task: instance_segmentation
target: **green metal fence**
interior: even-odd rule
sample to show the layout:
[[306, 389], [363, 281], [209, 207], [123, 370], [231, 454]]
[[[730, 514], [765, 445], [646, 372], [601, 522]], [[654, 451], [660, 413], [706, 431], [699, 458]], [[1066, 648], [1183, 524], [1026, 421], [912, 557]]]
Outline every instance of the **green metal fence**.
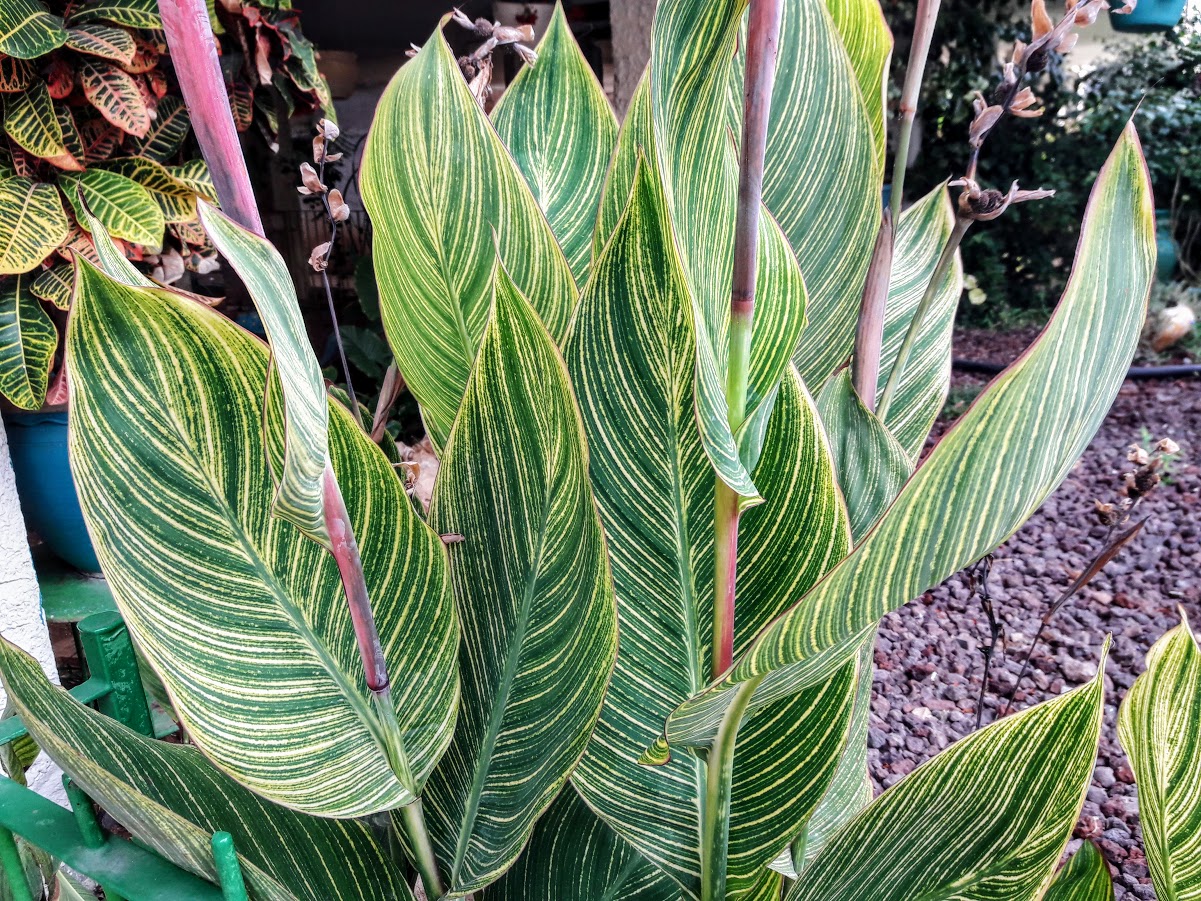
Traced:
[[[81, 788], [65, 777], [64, 781], [71, 810], [66, 810], [14, 781], [0, 776], [0, 879], [5, 880], [14, 901], [39, 901], [31, 896], [16, 841], [16, 835], [102, 886], [106, 901], [247, 901], [248, 897], [231, 836], [223, 831], [213, 835], [212, 848], [221, 885], [215, 885], [182, 869], [135, 842], [105, 832], [92, 801]], [[143, 734], [163, 737], [177, 730], [171, 719], [153, 714], [144, 693], [134, 650], [127, 630], [118, 613], [107, 611], [89, 615], [78, 622], [78, 633], [89, 678], [70, 692], [77, 699]], [[19, 718], [0, 720], [0, 747], [17, 740], [27, 733]]]

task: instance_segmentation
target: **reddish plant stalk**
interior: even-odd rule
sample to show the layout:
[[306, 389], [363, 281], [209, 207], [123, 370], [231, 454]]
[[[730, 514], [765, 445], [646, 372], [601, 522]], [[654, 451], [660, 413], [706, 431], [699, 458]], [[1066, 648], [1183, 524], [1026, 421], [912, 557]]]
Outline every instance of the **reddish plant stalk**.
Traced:
[[230, 106], [206, 3], [202, 0], [160, 0], [159, 7], [170, 53], [180, 86], [200, 148], [210, 170], [222, 209], [230, 218], [261, 237], [265, 237]]
[[[782, 10], [782, 0], [751, 0], [745, 75], [744, 112], [735, 231], [726, 395], [730, 428], [736, 432], [745, 418], [758, 262], [758, 242], [765, 154]], [[734, 634], [739, 502], [733, 491], [719, 478], [716, 487], [715, 519], [716, 541], [716, 583], [712, 671], [715, 676], [726, 670], [732, 662]]]

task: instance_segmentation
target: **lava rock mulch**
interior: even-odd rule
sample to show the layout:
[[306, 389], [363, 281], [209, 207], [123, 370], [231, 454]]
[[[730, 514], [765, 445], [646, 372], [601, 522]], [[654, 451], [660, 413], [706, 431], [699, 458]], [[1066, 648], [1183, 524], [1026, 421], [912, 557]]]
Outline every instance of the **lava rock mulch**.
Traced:
[[[1005, 640], [993, 662], [984, 702], [983, 722], [993, 722], [1006, 703], [1039, 622], [1050, 604], [1088, 565], [1107, 532], [1094, 514], [1094, 500], [1114, 501], [1121, 490], [1128, 445], [1170, 436], [1182, 447], [1162, 484], [1141, 503], [1134, 517], [1147, 519], [1139, 534], [1050, 621], [1014, 701], [1016, 710], [1046, 700], [1093, 678], [1105, 634], [1112, 633], [1115, 643], [1107, 666], [1105, 719], [1096, 769], [1069, 852], [1085, 837], [1095, 840], [1112, 868], [1117, 899], [1154, 899], [1140, 833], [1133, 773], [1116, 737], [1116, 714], [1120, 701], [1142, 670], [1150, 645], [1179, 623], [1178, 606], [1185, 608], [1194, 624], [1201, 624], [1201, 378], [1195, 380], [1126, 382], [1102, 427], [1079, 463], [1028, 523], [995, 554], [989, 585]], [[974, 731], [984, 666], [982, 650], [989, 643], [989, 622], [964, 572], [883, 620], [876, 651], [868, 763], [878, 791], [891, 785], [952, 742]], [[959, 334], [955, 355], [1007, 363], [1031, 335], [1010, 339]], [[951, 397], [963, 403], [985, 380], [956, 374]]]

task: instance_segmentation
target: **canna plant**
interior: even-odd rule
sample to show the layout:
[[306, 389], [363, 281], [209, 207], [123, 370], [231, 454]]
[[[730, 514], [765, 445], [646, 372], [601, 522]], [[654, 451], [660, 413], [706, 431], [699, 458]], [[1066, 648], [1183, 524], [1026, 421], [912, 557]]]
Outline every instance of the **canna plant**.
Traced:
[[[254, 898], [410, 899], [417, 875], [428, 899], [670, 901], [1097, 897], [1110, 887], [1090, 845], [1055, 877], [1091, 776], [1104, 705], [1104, 664], [1089, 684], [984, 727], [873, 800], [865, 752], [877, 620], [991, 551], [1017, 529], [1066, 475], [1107, 412], [1137, 346], [1154, 265], [1153, 204], [1136, 132], [1128, 125], [1097, 177], [1067, 292], [1045, 331], [917, 464], [948, 387], [951, 321], [962, 283], [955, 247], [966, 230], [1042, 193], [980, 187], [972, 162], [1000, 118], [1034, 111], [1023, 81], [1097, 14], [1100, 0], [1079, 0], [1057, 24], [1035, 0], [1031, 43], [1018, 46], [992, 104], [981, 99], [954, 205], [945, 185], [887, 214], [879, 202], [885, 164], [884, 80], [891, 40], [873, 0], [661, 0], [651, 34], [651, 61], [623, 124], [617, 123], [558, 10], [537, 56], [486, 116], [439, 28], [384, 91], [366, 147], [361, 188], [375, 227], [375, 265], [387, 338], [441, 460], [429, 510], [413, 498], [359, 421], [328, 394], [301, 321], [290, 272], [262, 234], [239, 159], [215, 175], [227, 212], [199, 203], [207, 235], [246, 284], [267, 329], [267, 345], [188, 297], [148, 282], [101, 238], [100, 267], [79, 259], [68, 340], [73, 470], [98, 554], [134, 640], [163, 683], [191, 746], [160, 746], [77, 705], [10, 644], [0, 645], [0, 670], [32, 737], [121, 824], [178, 865], [213, 879], [206, 843], [218, 828], [232, 833]], [[1164, 736], [1197, 734], [1197, 643], [1186, 623], [1159, 644], [1122, 710], [1122, 736], [1150, 798], [1147, 853], [1161, 897], [1195, 897], [1198, 751]], [[227, 113], [204, 125], [216, 147], [235, 129]], [[938, 4], [924, 3], [921, 27], [933, 28]]]

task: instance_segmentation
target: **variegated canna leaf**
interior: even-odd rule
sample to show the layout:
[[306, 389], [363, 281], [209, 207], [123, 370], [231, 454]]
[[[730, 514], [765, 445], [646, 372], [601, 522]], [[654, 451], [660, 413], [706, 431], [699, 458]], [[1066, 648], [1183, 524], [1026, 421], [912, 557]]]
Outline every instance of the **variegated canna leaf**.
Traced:
[[270, 345], [272, 360], [282, 393], [285, 432], [283, 465], [277, 476], [277, 490], [271, 506], [272, 513], [329, 549], [331, 541], [325, 515], [323, 475], [330, 462], [328, 431], [328, 406], [324, 379], [309, 340], [290, 273], [282, 257], [270, 243], [239, 225], [205, 202], [199, 209], [201, 221], [215, 247], [226, 259], [243, 282], [261, 318]]
[[653, 866], [593, 813], [571, 787], [567, 787], [539, 822], [528, 846], [516, 863], [488, 892], [489, 901], [570, 901], [684, 901], [680, 888], [660, 870]]
[[133, 76], [111, 63], [84, 58], [80, 63], [79, 72], [84, 95], [108, 122], [134, 137], [144, 137], [151, 127], [150, 112]]
[[34, 156], [50, 160], [65, 156], [67, 152], [53, 101], [44, 83], [36, 80], [24, 93], [6, 99], [4, 106], [4, 130], [14, 143]]
[[826, 5], [839, 32], [856, 77], [872, 129], [878, 170], [883, 175], [887, 143], [884, 114], [886, 104], [887, 74], [893, 46], [893, 38], [878, 0], [826, 0]]
[[[674, 253], [665, 202], [645, 158], [638, 167], [628, 208], [595, 264], [564, 350], [588, 435], [592, 481], [607, 533], [621, 623], [618, 662], [591, 746], [572, 779], [589, 804], [625, 840], [674, 879], [690, 898], [699, 896], [700, 807], [705, 775], [697, 759], [681, 753], [659, 768], [639, 765], [638, 755], [657, 729], [656, 721], [704, 682], [710, 666], [714, 564], [712, 523], [714, 481], [694, 415], [694, 361], [687, 290]], [[742, 581], [736, 640], [745, 640], [847, 551], [849, 535], [829, 456], [811, 404], [793, 372], [781, 385], [756, 473], [766, 503], [747, 511], [739, 558]], [[832, 777], [850, 714], [852, 673], [749, 720], [740, 732], [735, 764], [731, 827], [731, 881], [741, 894], [793, 837]]]
[[0, 7], [0, 53], [18, 59], [36, 59], [63, 45], [67, 37], [61, 18], [50, 14], [45, 5], [37, 0], [6, 0]]
[[69, 226], [58, 191], [52, 184], [36, 182], [28, 178], [15, 176], [0, 180], [0, 275], [25, 273], [34, 268], [60, 245], [68, 236]]
[[1090, 683], [1056, 699], [994, 723], [951, 746], [885, 792], [836, 834], [787, 895], [787, 901], [912, 901], [956, 901], [967, 898], [1039, 898], [1045, 890], [1074, 827], [1091, 778], [1103, 714], [1104, 650], [1099, 673]]
[[138, 269], [132, 263], [105, 229], [103, 225], [87, 208], [82, 210], [83, 217], [80, 221], [87, 230], [93, 255], [85, 257], [95, 263], [109, 277], [132, 287], [155, 287], [154, 283]]
[[402, 376], [420, 404], [425, 425], [437, 449], [445, 444], [487, 321], [496, 253], [520, 290], [529, 298], [555, 341], [562, 339], [578, 294], [567, 263], [536, 201], [495, 131], [470, 92], [439, 26], [420, 53], [400, 69], [381, 99], [366, 146], [360, 180], [364, 202], [376, 226], [374, 256], [384, 326]]
[[30, 283], [29, 290], [36, 297], [52, 304], [63, 311], [69, 308], [73, 287], [73, 270], [70, 264], [58, 263], [35, 276]]
[[557, 4], [546, 33], [537, 48], [538, 62], [524, 67], [503, 94], [492, 113], [492, 121], [546, 216], [551, 228], [568, 261], [577, 284], [583, 285], [591, 260], [591, 241], [604, 179], [616, 141], [617, 121], [604, 91], [576, 43], [561, 5]]
[[1157, 898], [1169, 901], [1194, 901], [1201, 898], [1201, 648], [1182, 610], [1182, 623], [1153, 645], [1147, 657], [1147, 667], [1124, 698], [1119, 714], [1118, 731], [1122, 746], [1131, 762], [1138, 788], [1139, 815], [1146, 855]]
[[174, 292], [119, 284], [81, 261], [67, 346], [72, 403], [69, 443], [76, 484], [97, 553], [122, 615], [170, 694], [194, 745], [240, 783], [284, 805], [323, 816], [359, 816], [411, 803], [451, 737], [457, 693], [456, 646], [458, 633], [441, 541], [416, 515], [385, 457], [340, 406], [329, 408], [329, 451], [360, 546], [363, 567], [384, 652], [394, 683], [392, 698], [411, 772], [410, 781], [393, 773], [385, 732], [367, 683], [333, 556], [290, 524], [270, 515], [275, 486], [268, 462], [282, 459], [283, 409], [274, 390], [264, 413], [268, 373], [268, 348], [221, 315]]
[[858, 544], [893, 501], [913, 471], [914, 463], [893, 435], [863, 403], [852, 384], [849, 369], [844, 369], [831, 377], [820, 393], [817, 402], [824, 426], [829, 436], [840, 485], [849, 514], [853, 541]]
[[[913, 461], [919, 457], [932, 426], [943, 407], [950, 386], [952, 330], [963, 285], [962, 264], [957, 253], [950, 272], [936, 292], [923, 321], [887, 413], [885, 424]], [[892, 275], [886, 309], [877, 397], [881, 396], [917, 307], [923, 297], [955, 222], [945, 185], [941, 185], [901, 213], [895, 239]]]
[[[652, 31], [652, 61], [648, 82], [650, 135], [627, 137], [641, 142], [660, 176], [689, 301], [695, 340], [696, 413], [703, 445], [720, 478], [750, 504], [760, 498], [751, 474], [776, 389], [804, 328], [805, 284], [793, 253], [771, 214], [760, 221], [755, 334], [745, 420], [732, 428], [726, 392], [730, 300], [738, 171], [736, 153], [729, 134], [729, 97], [734, 85], [734, 52], [745, 0], [664, 0], [658, 5]], [[627, 163], [621, 170], [622, 177], [630, 173]]]
[[881, 217], [881, 178], [872, 120], [840, 31], [825, 1], [785, 2], [781, 24], [779, 55], [765, 163], [764, 204], [774, 213], [795, 252], [811, 295], [807, 309], [808, 324], [793, 358], [807, 385], [820, 386], [849, 357], [863, 284]]
[[476, 891], [496, 879], [520, 854], [537, 820], [558, 795], [585, 748], [600, 709], [617, 650], [617, 617], [605, 542], [590, 487], [585, 439], [566, 370], [549, 334], [503, 268], [497, 268], [492, 316], [438, 472], [428, 518], [435, 531], [464, 538], [449, 547], [452, 581], [463, 633], [458, 662], [463, 676], [459, 720], [452, 743], [426, 786], [425, 800], [432, 840], [454, 896]]
[[58, 341], [57, 329], [37, 298], [29, 292], [30, 274], [0, 277], [0, 393], [17, 407], [28, 410], [37, 410], [45, 399], [50, 371]]
[[158, 11], [157, 0], [90, 0], [75, 10], [69, 18], [69, 24], [73, 25], [90, 22], [104, 22], [132, 28], [156, 30], [162, 30], [162, 21]]
[[135, 181], [120, 174], [93, 167], [80, 174], [60, 175], [59, 182], [79, 221], [85, 222], [87, 209], [115, 237], [138, 243], [154, 251], [161, 246], [165, 224], [164, 214], [149, 192]]
[[1114, 890], [1108, 867], [1101, 853], [1091, 841], [1086, 840], [1063, 868], [1059, 872], [1044, 897], [1044, 901], [1114, 901]]
[[81, 53], [127, 64], [132, 61], [137, 48], [133, 36], [125, 29], [98, 23], [86, 23], [72, 26], [68, 29], [66, 47]]
[[216, 883], [217, 876], [210, 843], [214, 831], [231, 832], [244, 877], [255, 898], [284, 900], [337, 898], [346, 901], [413, 901], [408, 885], [366, 823], [310, 817], [276, 805], [251, 792], [219, 771], [194, 748], [156, 741], [78, 703], [67, 692], [51, 684], [31, 656], [0, 639], [0, 671], [26, 727], [55, 762], [140, 841], [184, 869]]
[[137, 156], [159, 162], [163, 162], [172, 157], [179, 148], [190, 130], [190, 120], [187, 108], [182, 99], [173, 95], [169, 95], [159, 100], [156, 110], [156, 117], [144, 137], [129, 139]]
[[1138, 343], [1154, 267], [1153, 204], [1138, 137], [1131, 124], [1126, 130], [1100, 173], [1089, 203], [1073, 272], [1061, 303], [1040, 338], [1018, 361], [995, 380], [920, 466], [881, 520], [848, 557], [794, 607], [767, 627], [726, 675], [671, 714], [664, 739], [671, 744], [704, 743], [712, 735], [737, 686], [751, 678], [764, 677], [751, 704], [751, 709], [828, 677], [869, 633], [878, 619], [994, 549], [1024, 523], [1073, 466], [1110, 407]]

